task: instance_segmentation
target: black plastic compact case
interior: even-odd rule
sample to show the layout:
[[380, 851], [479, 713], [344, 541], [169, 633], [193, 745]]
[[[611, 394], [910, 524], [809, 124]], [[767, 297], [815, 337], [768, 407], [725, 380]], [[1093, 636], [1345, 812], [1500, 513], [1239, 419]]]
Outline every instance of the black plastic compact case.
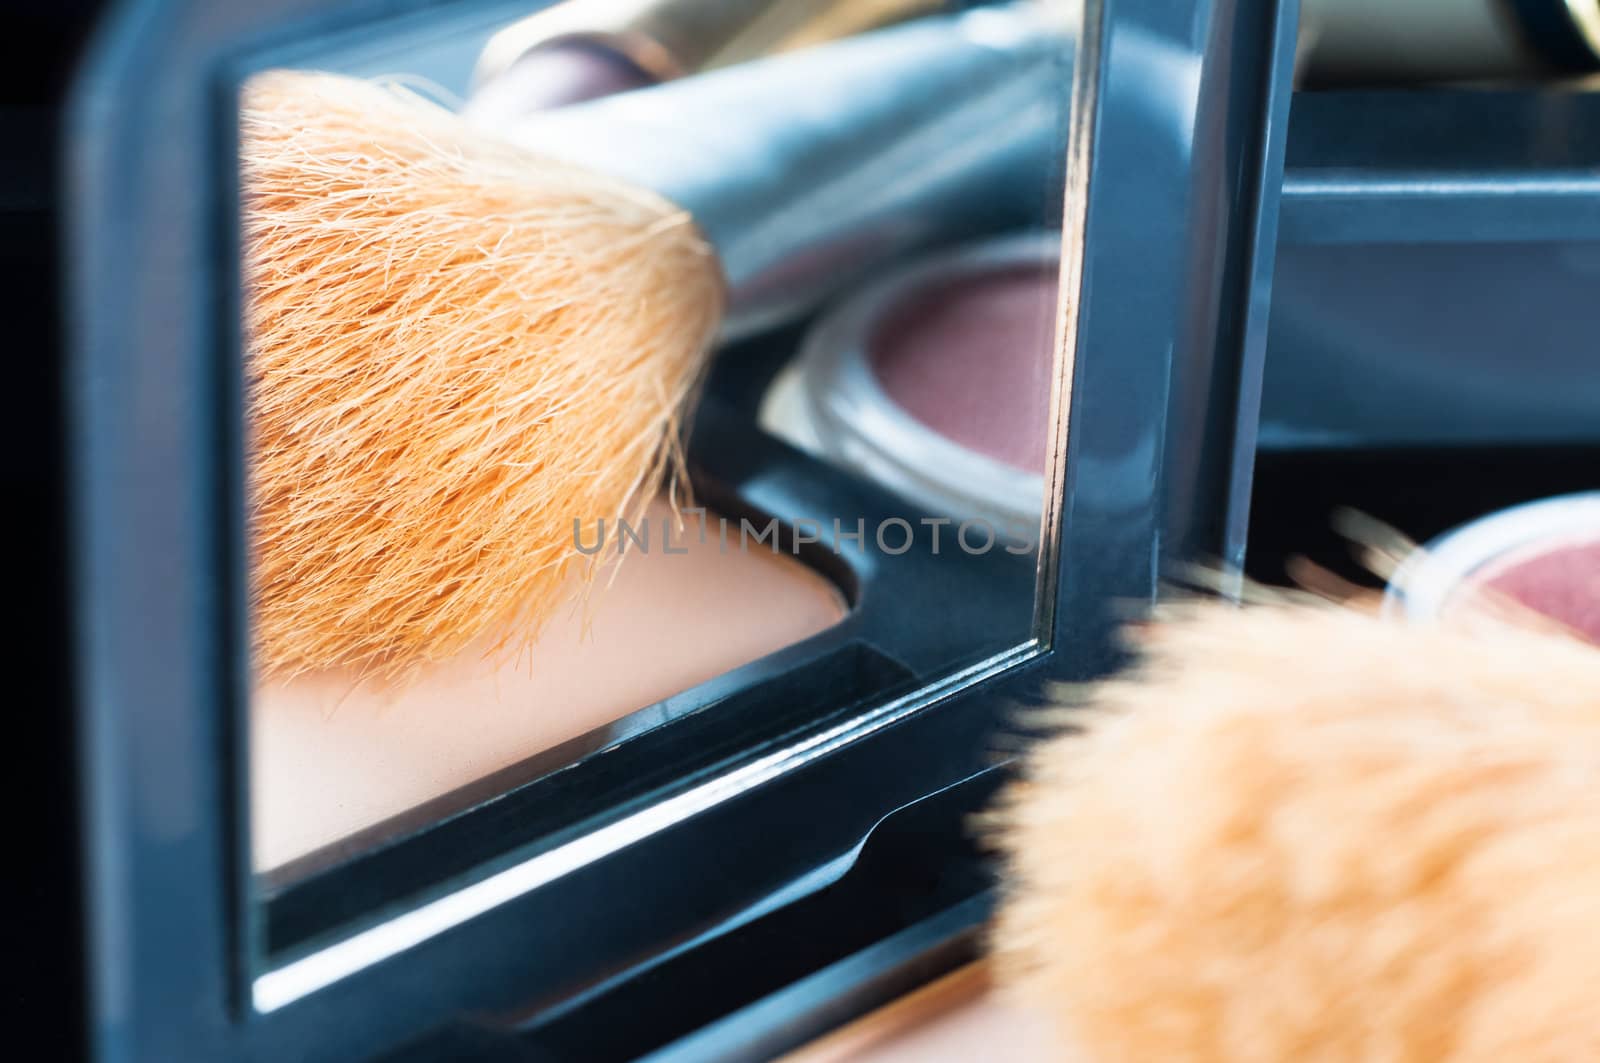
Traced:
[[240, 79], [264, 67], [306, 64], [337, 41], [478, 39], [530, 6], [443, 0], [274, 1], [245, 7], [153, 0], [110, 10], [80, 73], [71, 111], [66, 216], [73, 647], [85, 914], [85, 1050], [94, 1059], [759, 1059], [784, 1051], [973, 957], [993, 898], [993, 873], [966, 823], [1003, 781], [1021, 707], [1038, 701], [1053, 683], [1101, 676], [1119, 661], [1115, 627], [1180, 565], [1198, 559], [1237, 567], [1244, 557], [1295, 30], [1294, 5], [1271, 0], [1101, 0], [1086, 5], [1060, 85], [1059, 162], [1025, 212], [1063, 247], [1046, 401], [1053, 402], [1036, 543], [1024, 550], [882, 552], [796, 534], [802, 518], [822, 513], [849, 527], [931, 516], [925, 503], [774, 435], [757, 411], [815, 319], [745, 339], [716, 357], [686, 443], [695, 500], [728, 518], [777, 523], [779, 550], [825, 576], [844, 598], [844, 619], [823, 631], [262, 873], [251, 864], [250, 707], [237, 113]]

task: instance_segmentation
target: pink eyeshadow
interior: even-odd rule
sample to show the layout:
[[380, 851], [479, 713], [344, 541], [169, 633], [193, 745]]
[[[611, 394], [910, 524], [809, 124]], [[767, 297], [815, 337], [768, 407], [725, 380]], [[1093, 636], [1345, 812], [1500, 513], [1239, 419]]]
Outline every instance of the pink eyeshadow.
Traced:
[[948, 439], [1027, 473], [1044, 469], [1048, 453], [1048, 425], [1057, 283], [1054, 267], [1021, 265], [955, 278], [913, 293], [891, 308], [872, 335], [869, 358], [876, 377], [886, 394], [912, 417]]
[[1600, 644], [1600, 539], [1575, 543], [1567, 540], [1552, 548], [1546, 543], [1534, 553], [1523, 550], [1488, 566], [1472, 580], [1478, 586], [1498, 592]]

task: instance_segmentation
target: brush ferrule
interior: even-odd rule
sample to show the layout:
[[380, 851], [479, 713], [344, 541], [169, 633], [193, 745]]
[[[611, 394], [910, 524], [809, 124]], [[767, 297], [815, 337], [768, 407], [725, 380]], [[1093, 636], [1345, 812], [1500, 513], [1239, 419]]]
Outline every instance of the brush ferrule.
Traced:
[[527, 118], [509, 132], [528, 149], [596, 169], [658, 192], [690, 212], [720, 256], [732, 296], [727, 335], [746, 333], [797, 312], [871, 268], [920, 246], [1042, 220], [1058, 189], [1070, 78], [1070, 40], [1041, 4], [1026, 3], [926, 19], [859, 37]]

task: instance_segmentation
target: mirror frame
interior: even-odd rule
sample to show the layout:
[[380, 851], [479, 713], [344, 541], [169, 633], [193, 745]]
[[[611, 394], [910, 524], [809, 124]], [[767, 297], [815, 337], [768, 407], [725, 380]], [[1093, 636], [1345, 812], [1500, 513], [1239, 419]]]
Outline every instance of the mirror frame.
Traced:
[[1086, 246], [1064, 273], [1063, 304], [1079, 308], [1062, 341], [1054, 471], [1045, 482], [1055, 550], [1042, 579], [1040, 618], [1048, 637], [618, 816], [565, 840], [509, 851], [414, 901], [367, 913], [362, 926], [265, 969], [247, 840], [247, 706], [235, 113], [239, 58], [291, 54], [298, 41], [357, 31], [379, 20], [466, 17], [497, 21], [530, 5], [439, 0], [125, 0], [108, 14], [76, 84], [67, 124], [67, 366], [74, 644], [91, 1053], [101, 1059], [350, 1058], [385, 1052], [462, 1013], [498, 1012], [558, 999], [672, 943], [695, 918], [753, 899], [783, 870], [770, 825], [800, 807], [823, 842], [844, 852], [879, 815], [988, 766], [991, 735], [1008, 707], [1052, 680], [1084, 680], [1114, 668], [1118, 603], [1151, 601], [1171, 563], [1197, 558], [1242, 560], [1296, 23], [1294, 0], [1089, 0], [1077, 68], [1065, 246]]

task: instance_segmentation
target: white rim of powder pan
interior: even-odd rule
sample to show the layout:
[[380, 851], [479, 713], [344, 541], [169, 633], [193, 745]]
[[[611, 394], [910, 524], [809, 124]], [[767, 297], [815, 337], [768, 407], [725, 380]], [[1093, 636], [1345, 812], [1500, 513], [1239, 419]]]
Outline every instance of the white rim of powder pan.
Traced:
[[1600, 537], [1600, 491], [1588, 491], [1526, 503], [1493, 513], [1442, 535], [1411, 554], [1396, 571], [1387, 588], [1383, 612], [1413, 621], [1433, 620], [1441, 616], [1451, 598], [1472, 576], [1486, 565], [1507, 554], [1542, 541], [1588, 541]]
[[885, 393], [869, 360], [873, 332], [891, 310], [916, 293], [945, 282], [1008, 267], [1059, 264], [1061, 244], [1057, 234], [1030, 232], [964, 246], [930, 257], [883, 278], [823, 317], [805, 336], [794, 364], [773, 384], [761, 411], [762, 426], [835, 463], [858, 471], [933, 512], [955, 518], [983, 519], [1031, 530], [1040, 520], [1044, 477], [1015, 468], [943, 436], [908, 413]]

